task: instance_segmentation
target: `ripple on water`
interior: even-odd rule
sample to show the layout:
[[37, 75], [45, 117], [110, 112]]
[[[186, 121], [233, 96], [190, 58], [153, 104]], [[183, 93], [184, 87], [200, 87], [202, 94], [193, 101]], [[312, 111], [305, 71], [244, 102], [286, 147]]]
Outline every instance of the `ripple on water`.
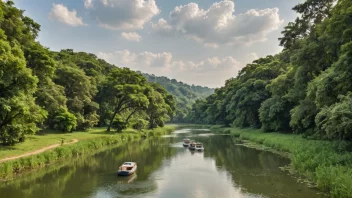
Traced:
[[171, 135], [164, 135], [161, 137], [165, 138], [176, 137], [178, 136], [173, 134]]
[[191, 129], [179, 129], [181, 130], [177, 130], [172, 133], [176, 134], [189, 133], [191, 132]]
[[209, 129], [193, 129], [193, 131], [212, 131]]
[[217, 134], [211, 133], [205, 133], [201, 134], [198, 134], [198, 136], [203, 136], [204, 137], [216, 135]]

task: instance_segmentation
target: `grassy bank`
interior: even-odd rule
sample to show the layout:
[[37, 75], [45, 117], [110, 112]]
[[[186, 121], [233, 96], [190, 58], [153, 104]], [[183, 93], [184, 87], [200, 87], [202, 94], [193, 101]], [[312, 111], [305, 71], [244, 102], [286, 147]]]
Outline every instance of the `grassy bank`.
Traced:
[[[127, 130], [122, 133], [112, 134], [105, 133], [103, 129], [96, 129], [93, 131], [88, 133], [78, 132], [70, 134], [69, 138], [79, 139], [80, 141], [74, 144], [64, 145], [48, 151], [35, 155], [5, 162], [0, 164], [0, 179], [4, 180], [12, 178], [16, 175], [20, 174], [24, 172], [39, 168], [60, 160], [68, 159], [73, 157], [77, 157], [81, 155], [89, 154], [98, 149], [106, 146], [140, 139], [143, 136], [151, 137], [154, 136], [158, 136], [170, 133], [175, 129], [171, 126], [167, 126], [163, 128], [159, 128], [152, 130], [146, 130], [142, 132], [138, 132], [133, 130]], [[57, 134], [47, 134], [45, 138], [49, 140], [57, 140]], [[28, 140], [28, 142], [24, 145], [17, 145], [17, 147], [22, 148], [35, 143], [36, 142]], [[3, 154], [3, 156], [9, 155], [13, 152], [10, 150], [5, 151], [0, 151], [1, 152], [7, 152], [7, 154]], [[28, 148], [41, 148], [33, 145]], [[28, 153], [32, 150], [27, 150]]]
[[296, 171], [299, 175], [305, 176], [316, 184], [319, 189], [329, 193], [331, 197], [352, 197], [352, 154], [349, 150], [349, 145], [345, 142], [336, 142], [317, 140], [308, 140], [299, 135], [274, 133], [263, 133], [261, 130], [251, 129], [226, 128], [221, 130], [225, 133], [229, 133], [242, 139], [251, 141], [274, 149], [281, 152], [288, 152], [290, 157], [292, 169]]

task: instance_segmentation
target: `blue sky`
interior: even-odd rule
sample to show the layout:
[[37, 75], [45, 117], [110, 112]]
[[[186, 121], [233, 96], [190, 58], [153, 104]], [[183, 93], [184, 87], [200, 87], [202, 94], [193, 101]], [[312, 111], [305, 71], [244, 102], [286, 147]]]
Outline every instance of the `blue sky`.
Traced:
[[38, 40], [45, 46], [55, 51], [68, 48], [93, 53], [113, 64], [177, 79], [187, 83], [216, 87], [221, 87], [226, 79], [236, 76], [238, 71], [248, 63], [259, 57], [277, 53], [281, 51], [277, 40], [283, 28], [289, 21], [293, 21], [296, 15], [291, 8], [302, 0], [176, 0], [20, 0], [13, 0], [18, 8], [25, 10], [25, 14], [41, 24], [41, 30]]

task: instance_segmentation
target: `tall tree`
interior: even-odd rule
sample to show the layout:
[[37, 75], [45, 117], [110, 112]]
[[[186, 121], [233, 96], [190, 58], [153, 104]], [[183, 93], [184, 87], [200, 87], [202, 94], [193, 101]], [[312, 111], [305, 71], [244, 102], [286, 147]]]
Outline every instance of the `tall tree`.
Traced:
[[[25, 134], [34, 134], [38, 129], [36, 124], [42, 122], [46, 115], [35, 103], [33, 95], [36, 90], [36, 86], [38, 79], [32, 75], [31, 70], [27, 68], [23, 53], [19, 46], [15, 44], [11, 46], [2, 30], [0, 30], [0, 106], [0, 139], [3, 144], [12, 145], [19, 141], [23, 141]], [[3, 17], [0, 11], [0, 24]]]
[[127, 110], [132, 110], [132, 113], [140, 109], [145, 108], [149, 105], [149, 100], [145, 94], [145, 90], [147, 87], [147, 83], [145, 78], [141, 75], [134, 72], [127, 68], [117, 69], [112, 70], [103, 83], [101, 87], [102, 87], [98, 96], [106, 109], [103, 111], [110, 111], [109, 116], [108, 127], [107, 131], [110, 131], [117, 114], [121, 113]]
[[162, 127], [165, 125], [165, 122], [170, 120], [170, 117], [175, 109], [175, 102], [173, 96], [169, 95], [166, 90], [159, 85], [154, 83], [153, 82], [152, 87], [153, 88], [148, 94], [149, 104], [146, 110], [148, 117], [149, 124], [149, 128], [155, 128], [159, 126]]

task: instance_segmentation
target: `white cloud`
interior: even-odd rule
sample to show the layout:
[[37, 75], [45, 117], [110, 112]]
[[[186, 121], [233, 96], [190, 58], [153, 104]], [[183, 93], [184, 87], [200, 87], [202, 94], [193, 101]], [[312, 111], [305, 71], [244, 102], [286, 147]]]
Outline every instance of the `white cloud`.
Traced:
[[49, 18], [52, 19], [56, 20], [62, 23], [72, 26], [84, 26], [87, 25], [83, 22], [82, 17], [78, 17], [77, 14], [76, 10], [69, 11], [67, 7], [66, 7], [62, 4], [53, 4], [53, 6], [51, 11], [49, 14]]
[[142, 38], [138, 33], [134, 32], [122, 32], [121, 35], [121, 37], [127, 40], [132, 41], [138, 42], [141, 41]]
[[93, 0], [84, 0], [84, 4], [85, 8], [92, 8], [93, 6]]
[[222, 57], [217, 57], [217, 56], [198, 61], [174, 60], [172, 54], [168, 52], [156, 53], [148, 52], [134, 53], [127, 50], [117, 51], [110, 53], [99, 52], [97, 56], [109, 62], [121, 67], [128, 67], [132, 69], [164, 76], [177, 79], [190, 84], [197, 84], [206, 85], [212, 87], [219, 87], [223, 85], [226, 80], [237, 75], [242, 66], [236, 59], [230, 56]]
[[119, 30], [128, 30], [143, 29], [145, 22], [146, 24], [150, 19], [161, 12], [156, 4], [155, 0], [97, 0], [91, 5], [95, 8], [91, 10], [91, 14], [96, 20], [100, 26], [108, 29]]
[[256, 53], [252, 52], [252, 53], [247, 54], [245, 58], [247, 64], [250, 63], [251, 63], [255, 60], [259, 59], [258, 55]]
[[121, 51], [117, 51], [110, 53], [98, 52], [97, 56], [105, 60], [118, 66], [125, 67], [129, 67], [135, 69], [144, 69], [147, 67], [155, 67], [160, 68], [165, 67], [169, 67], [171, 63], [172, 58], [172, 54], [168, 52], [158, 53], [145, 52], [139, 53], [135, 53], [131, 52], [128, 50], [125, 50]]
[[213, 4], [206, 10], [199, 8], [198, 4], [192, 3], [174, 8], [170, 13], [168, 21], [164, 19], [159, 19], [158, 23], [153, 23], [152, 26], [155, 32], [167, 36], [184, 36], [187, 38], [192, 39], [207, 46], [213, 47], [217, 47], [222, 44], [228, 44], [232, 45], [237, 44], [243, 44], [250, 45], [256, 42], [261, 42], [267, 40], [266, 35], [272, 31], [277, 29], [284, 22], [280, 18], [278, 8], [258, 10], [252, 9], [243, 14], [234, 15], [235, 9], [235, 2], [228, 0], [224, 0]]

